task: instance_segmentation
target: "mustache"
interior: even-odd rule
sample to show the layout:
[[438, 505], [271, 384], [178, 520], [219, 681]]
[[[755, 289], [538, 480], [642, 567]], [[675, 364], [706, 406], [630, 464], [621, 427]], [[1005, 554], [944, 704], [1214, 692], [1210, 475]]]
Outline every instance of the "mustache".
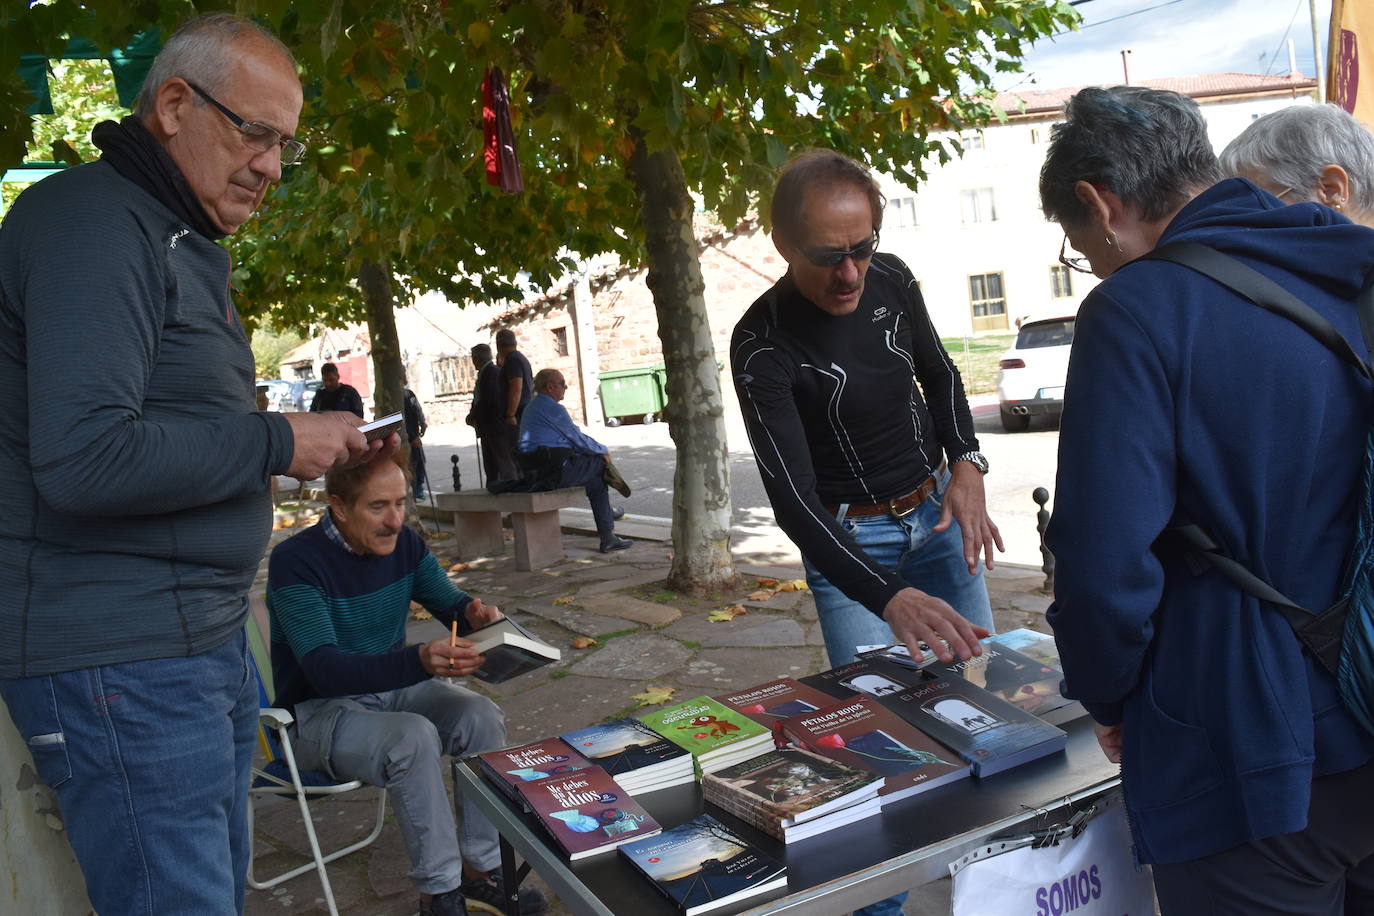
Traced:
[[374, 530], [374, 535], [384, 537], [393, 536], [399, 533], [399, 528], [386, 527]]

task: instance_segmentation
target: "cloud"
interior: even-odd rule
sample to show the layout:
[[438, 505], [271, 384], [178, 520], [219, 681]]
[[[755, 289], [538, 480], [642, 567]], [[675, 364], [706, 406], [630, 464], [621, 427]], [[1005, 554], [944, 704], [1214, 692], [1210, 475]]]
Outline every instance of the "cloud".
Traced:
[[[1187, 0], [1161, 5], [1166, 0], [1095, 0], [1077, 7], [1087, 28], [1038, 42], [1024, 60], [1024, 74], [1009, 77], [1003, 89], [1032, 78], [1041, 89], [1098, 83], [1114, 84], [1122, 81], [1121, 49], [1131, 49], [1130, 65], [1132, 81], [1220, 72], [1287, 73], [1288, 61], [1284, 33], [1294, 40], [1299, 69], [1307, 75], [1313, 74], [1312, 41], [1307, 0]], [[1318, 18], [1324, 56], [1331, 0], [1318, 0]]]

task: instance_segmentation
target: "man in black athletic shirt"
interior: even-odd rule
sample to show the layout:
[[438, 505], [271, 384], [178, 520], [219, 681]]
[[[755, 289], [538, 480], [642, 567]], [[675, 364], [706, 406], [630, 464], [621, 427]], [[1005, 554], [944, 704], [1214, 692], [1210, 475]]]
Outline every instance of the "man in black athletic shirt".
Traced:
[[968, 658], [993, 621], [979, 561], [993, 565], [993, 546], [1002, 549], [1001, 537], [986, 512], [983, 478], [988, 465], [979, 448], [959, 373], [936, 334], [911, 271], [896, 257], [876, 252], [883, 208], [882, 194], [866, 168], [830, 150], [811, 150], [796, 157], [783, 171], [772, 202], [773, 242], [790, 266], [787, 275], [750, 307], [735, 329], [731, 347], [732, 370], [754, 453], [778, 522], [802, 551], [832, 666], [852, 661], [856, 645], [927, 642], [946, 658]]

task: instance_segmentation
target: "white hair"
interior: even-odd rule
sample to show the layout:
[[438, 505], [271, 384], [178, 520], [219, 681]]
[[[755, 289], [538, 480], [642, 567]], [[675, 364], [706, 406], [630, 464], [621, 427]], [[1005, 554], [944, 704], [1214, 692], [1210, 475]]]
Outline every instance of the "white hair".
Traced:
[[[221, 90], [235, 59], [230, 49], [238, 39], [248, 36], [260, 38], [279, 50], [294, 68], [295, 62], [290, 50], [268, 29], [250, 20], [228, 13], [212, 13], [192, 19], [180, 27], [165, 43], [153, 63], [144, 81], [135, 105], [135, 112], [141, 117], [151, 117], [157, 92], [167, 80], [179, 77], [213, 95]], [[195, 103], [205, 104], [197, 95]]]
[[1320, 105], [1294, 105], [1264, 116], [1254, 121], [1221, 152], [1220, 159], [1223, 170], [1229, 175], [1264, 176], [1270, 184], [1293, 189], [1289, 202], [1316, 201], [1323, 167], [1334, 164], [1345, 170], [1349, 179], [1352, 203], [1361, 210], [1374, 213], [1374, 133], [1336, 104]]

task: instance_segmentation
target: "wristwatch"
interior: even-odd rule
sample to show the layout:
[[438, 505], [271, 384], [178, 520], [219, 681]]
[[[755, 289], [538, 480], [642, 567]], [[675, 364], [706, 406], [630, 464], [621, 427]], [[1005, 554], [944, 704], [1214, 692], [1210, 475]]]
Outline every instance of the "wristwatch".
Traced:
[[982, 474], [986, 475], [989, 471], [989, 463], [986, 457], [980, 451], [969, 451], [956, 456], [951, 461], [951, 465], [963, 461], [967, 461], [973, 464]]

